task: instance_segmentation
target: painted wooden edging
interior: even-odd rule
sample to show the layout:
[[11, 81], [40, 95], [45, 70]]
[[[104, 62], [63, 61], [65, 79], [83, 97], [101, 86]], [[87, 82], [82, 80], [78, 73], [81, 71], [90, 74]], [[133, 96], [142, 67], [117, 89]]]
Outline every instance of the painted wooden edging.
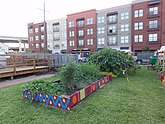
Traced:
[[161, 77], [162, 84], [165, 88], [165, 76], [163, 74]]
[[105, 76], [106, 77], [99, 79], [101, 80], [96, 81], [90, 85], [86, 87], [85, 88], [80, 90], [68, 97], [60, 97], [55, 95], [42, 93], [43, 92], [36, 92], [34, 96], [30, 90], [23, 90], [23, 95], [22, 93], [24, 99], [30, 100], [30, 99], [34, 102], [38, 102], [51, 106], [67, 110], [71, 110], [74, 105], [75, 105], [88, 96], [98, 89], [103, 87], [104, 85], [112, 80], [112, 75], [109, 75]]

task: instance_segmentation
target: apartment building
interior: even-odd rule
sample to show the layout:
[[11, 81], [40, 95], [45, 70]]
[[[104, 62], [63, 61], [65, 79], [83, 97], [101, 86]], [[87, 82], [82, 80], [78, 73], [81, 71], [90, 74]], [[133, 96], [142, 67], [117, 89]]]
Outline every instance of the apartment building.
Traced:
[[47, 23], [47, 48], [53, 52], [51, 53], [58, 53], [67, 51], [67, 42], [66, 37], [67, 39], [66, 34], [66, 17], [62, 18], [52, 20], [48, 20]]
[[111, 8], [100, 10], [97, 11], [97, 48], [98, 50], [104, 48], [109, 48], [126, 51], [131, 51], [131, 13], [131, 4], [127, 4], [129, 5], [125, 5]]
[[[28, 38], [29, 50], [32, 52], [38, 52], [36, 53], [46, 52], [47, 50], [47, 43], [46, 32], [44, 28], [44, 22], [39, 22], [41, 23], [29, 23], [28, 26]], [[45, 26], [46, 28], [46, 23]]]
[[67, 51], [70, 53], [80, 53], [80, 52], [85, 54], [89, 54], [89, 52], [93, 52], [96, 51], [96, 17], [96, 10], [94, 9], [90, 10], [77, 13], [67, 15]]
[[132, 34], [133, 32], [132, 39], [132, 51], [139, 52], [141, 52], [144, 48], [148, 47], [150, 50], [151, 51], [155, 51], [159, 49], [160, 49], [161, 46], [165, 45], [165, 0], [136, 0], [132, 2]]

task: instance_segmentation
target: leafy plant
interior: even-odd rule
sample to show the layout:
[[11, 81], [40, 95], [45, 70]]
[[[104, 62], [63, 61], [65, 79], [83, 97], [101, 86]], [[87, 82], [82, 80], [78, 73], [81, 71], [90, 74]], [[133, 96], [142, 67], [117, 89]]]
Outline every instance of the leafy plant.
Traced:
[[111, 72], [117, 75], [122, 74], [123, 70], [127, 70], [132, 67], [133, 67], [134, 63], [132, 56], [131, 56], [124, 52], [116, 50], [110, 48], [106, 48], [104, 49], [103, 49], [93, 54], [89, 57], [89, 62], [95, 63], [98, 67], [99, 65], [100, 70], [103, 71]]
[[77, 80], [77, 82], [81, 82], [79, 81], [84, 82], [85, 82], [89, 84], [101, 77], [99, 69], [95, 64], [89, 63], [81, 63], [79, 64], [78, 65], [78, 72], [76, 76]]
[[64, 88], [67, 94], [69, 94], [69, 93], [72, 89], [73, 88], [77, 86], [76, 77], [75, 78], [77, 71], [77, 64], [75, 62], [69, 61], [71, 62], [67, 62], [69, 63], [65, 65], [66, 66], [61, 67], [59, 71], [59, 75], [60, 79], [64, 86]]
[[42, 92], [48, 94], [53, 94], [60, 95], [64, 93], [64, 88], [62, 84], [58, 84], [53, 82], [54, 81], [44, 80], [33, 80], [35, 81], [28, 82], [24, 85], [23, 85], [22, 89], [24, 90], [24, 89], [28, 90], [29, 89], [32, 93], [33, 94], [36, 92]]
[[59, 72], [59, 76], [61, 80], [62, 84], [63, 83], [65, 91], [68, 94], [70, 94], [77, 90], [82, 86], [86, 86], [87, 83], [87, 85], [89, 84], [93, 81], [98, 80], [96, 79], [100, 78], [99, 68], [95, 65], [91, 63], [78, 63], [70, 61], [70, 62], [63, 67], [60, 68]]

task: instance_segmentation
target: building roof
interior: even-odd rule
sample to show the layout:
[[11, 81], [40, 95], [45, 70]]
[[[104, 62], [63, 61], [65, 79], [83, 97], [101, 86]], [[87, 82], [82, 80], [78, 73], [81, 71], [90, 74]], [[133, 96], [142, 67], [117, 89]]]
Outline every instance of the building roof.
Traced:
[[0, 36], [0, 42], [3, 43], [19, 43], [17, 42], [21, 41], [25, 43], [28, 43], [28, 38], [24, 37], [20, 37], [8, 36]]

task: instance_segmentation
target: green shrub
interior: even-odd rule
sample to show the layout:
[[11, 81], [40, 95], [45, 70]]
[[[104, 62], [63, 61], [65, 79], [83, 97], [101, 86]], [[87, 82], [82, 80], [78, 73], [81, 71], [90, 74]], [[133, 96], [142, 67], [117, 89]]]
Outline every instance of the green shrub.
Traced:
[[118, 75], [121, 74], [122, 74], [123, 70], [127, 70], [132, 67], [133, 67], [134, 63], [132, 56], [129, 56], [127, 53], [120, 51], [109, 48], [104, 48], [106, 49], [103, 49], [93, 54], [89, 57], [89, 62], [95, 63], [98, 67], [99, 65], [100, 70], [103, 71], [111, 72]]
[[74, 92], [80, 88], [81, 86], [85, 86], [86, 84], [87, 82], [87, 84], [91, 83], [99, 78], [100, 78], [99, 68], [97, 67], [96, 66], [96, 65], [88, 63], [82, 63], [70, 62], [63, 67], [61, 67], [59, 71], [59, 75], [60, 79], [63, 84], [65, 88], [66, 93], [69, 94], [73, 93]]
[[77, 71], [77, 64], [75, 62], [69, 61], [71, 62], [67, 62], [69, 63], [65, 65], [66, 66], [61, 67], [59, 71], [59, 75], [60, 79], [64, 86], [64, 88], [67, 94], [69, 94], [69, 93], [72, 89], [73, 88], [77, 86], [76, 78], [75, 78]]
[[77, 80], [77, 82], [81, 82], [80, 81], [84, 83], [87, 83], [87, 85], [93, 83], [93, 81], [94, 81], [101, 77], [99, 69], [95, 64], [89, 63], [82, 63], [78, 64], [78, 72], [76, 76]]

